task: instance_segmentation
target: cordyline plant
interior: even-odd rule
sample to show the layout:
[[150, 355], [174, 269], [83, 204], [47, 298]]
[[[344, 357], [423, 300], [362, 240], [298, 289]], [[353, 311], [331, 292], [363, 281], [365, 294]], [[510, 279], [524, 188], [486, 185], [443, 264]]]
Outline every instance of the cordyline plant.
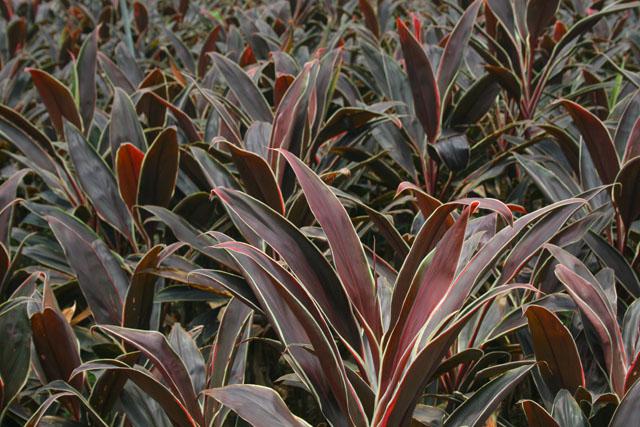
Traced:
[[0, 423], [4, 426], [309, 426], [629, 426], [640, 409], [640, 88], [640, 5], [631, 1], [482, 0], [441, 2], [394, 2], [389, 0], [212, 2], [202, 1], [0, 1]]

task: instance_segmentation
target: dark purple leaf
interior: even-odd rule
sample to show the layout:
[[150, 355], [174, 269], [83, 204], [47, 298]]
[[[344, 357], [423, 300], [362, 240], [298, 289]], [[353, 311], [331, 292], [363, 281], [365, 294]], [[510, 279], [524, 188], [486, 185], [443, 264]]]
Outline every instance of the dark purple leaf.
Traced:
[[49, 117], [60, 139], [64, 137], [63, 120], [66, 119], [78, 128], [82, 130], [82, 120], [79, 114], [77, 106], [69, 89], [53, 76], [44, 71], [28, 67], [27, 71], [31, 74], [32, 79], [49, 114]]
[[543, 307], [531, 304], [526, 310], [526, 314], [533, 341], [533, 346], [536, 358], [540, 362], [546, 362], [539, 367], [546, 382], [557, 390], [564, 388], [574, 394], [579, 386], [585, 387], [585, 380], [581, 362], [576, 345], [569, 331], [553, 313]]
[[299, 159], [289, 152], [282, 150], [281, 154], [287, 161], [295, 173], [311, 210], [325, 232], [332, 252], [336, 270], [342, 281], [350, 300], [376, 336], [380, 336], [382, 332], [382, 327], [373, 277], [358, 236], [346, 211], [337, 198], [321, 179]]
[[79, 101], [78, 105], [83, 124], [84, 133], [87, 135], [90, 129], [96, 105], [96, 81], [95, 81], [97, 62], [97, 30], [94, 30], [86, 39], [78, 55], [76, 67], [78, 78], [78, 95]]
[[149, 148], [145, 155], [141, 167], [137, 197], [138, 205], [153, 205], [165, 207], [169, 205], [175, 188], [178, 173], [179, 159], [179, 149], [176, 128], [170, 127], [163, 130], [156, 138]]
[[211, 54], [216, 66], [223, 76], [226, 81], [229, 88], [237, 98], [240, 104], [249, 117], [254, 121], [272, 122], [273, 115], [264, 97], [256, 85], [243, 69], [239, 67], [236, 63], [224, 56], [217, 53]]
[[307, 427], [311, 425], [292, 414], [285, 404], [281, 397], [273, 390], [264, 386], [252, 385], [230, 385], [221, 388], [206, 390], [205, 394], [211, 396], [234, 411], [243, 419], [252, 425], [257, 426], [265, 426], [269, 425], [287, 427]]
[[604, 125], [598, 118], [583, 107], [572, 101], [562, 99], [561, 103], [568, 111], [582, 136], [603, 184], [610, 184], [614, 182], [617, 173], [619, 169], [619, 162], [612, 138]]
[[119, 193], [118, 186], [112, 173], [104, 161], [95, 150], [77, 129], [66, 121], [65, 130], [69, 151], [80, 185], [88, 197], [101, 218], [115, 227], [118, 231], [131, 240], [131, 217], [124, 202]]
[[449, 35], [438, 66], [437, 77], [439, 93], [443, 96], [446, 94], [461, 66], [465, 48], [469, 41], [478, 12], [482, 4], [482, 0], [476, 0], [469, 5], [452, 31]]
[[435, 143], [440, 133], [440, 123], [441, 107], [440, 94], [435, 76], [430, 62], [422, 46], [402, 21], [398, 18], [397, 23], [398, 32], [405, 62], [414, 102], [415, 111], [418, 118], [424, 129], [430, 143]]

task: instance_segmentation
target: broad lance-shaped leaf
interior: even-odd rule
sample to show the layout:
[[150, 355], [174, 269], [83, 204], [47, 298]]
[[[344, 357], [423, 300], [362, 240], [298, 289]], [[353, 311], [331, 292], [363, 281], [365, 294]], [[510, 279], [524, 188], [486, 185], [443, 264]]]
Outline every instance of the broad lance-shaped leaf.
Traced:
[[[65, 185], [60, 177], [63, 173], [70, 180], [67, 170], [58, 161], [58, 157], [49, 138], [39, 130], [24, 117], [14, 110], [3, 105], [0, 105], [0, 136], [15, 146], [24, 155], [31, 166], [42, 178], [49, 187], [55, 191], [64, 191]], [[77, 195], [74, 190], [74, 195]]]
[[382, 325], [372, 272], [365, 256], [361, 242], [345, 209], [327, 185], [310, 169], [298, 158], [288, 151], [280, 150], [281, 155], [285, 158], [295, 173], [311, 210], [324, 231], [330, 246], [337, 272], [353, 305], [366, 322], [366, 326], [379, 338], [382, 333]]
[[200, 51], [197, 63], [197, 76], [200, 78], [204, 77], [207, 71], [207, 67], [211, 61], [211, 56], [208, 54], [216, 50], [216, 43], [218, 39], [220, 33], [222, 29], [222, 25], [217, 25], [208, 35], [204, 42]]
[[311, 425], [292, 414], [280, 396], [274, 390], [267, 387], [255, 385], [238, 385], [231, 385], [221, 388], [205, 390], [205, 394], [211, 396], [234, 411], [240, 417], [249, 423], [254, 426], [308, 427]]
[[213, 248], [219, 241], [207, 234], [196, 229], [182, 217], [171, 211], [165, 208], [157, 206], [145, 206], [144, 209], [152, 214], [160, 221], [170, 228], [177, 239], [190, 245], [195, 249], [215, 260], [233, 271], [238, 271], [232, 258], [223, 250]]
[[613, 199], [620, 215], [624, 226], [624, 233], [628, 234], [634, 221], [640, 217], [640, 155], [625, 163], [615, 179], [616, 186], [613, 191]]
[[584, 374], [576, 345], [569, 331], [553, 313], [541, 306], [532, 305], [527, 308], [526, 313], [533, 341], [533, 346], [537, 361], [547, 363], [539, 367], [543, 376], [556, 390], [564, 388], [574, 393], [579, 386], [585, 387]]
[[[633, 131], [636, 127], [640, 118], [640, 89], [638, 89], [628, 98], [630, 98], [621, 116], [618, 121], [617, 127], [614, 136], [614, 141], [617, 152], [622, 155], [628, 150], [629, 142], [631, 141], [630, 137]], [[623, 156], [627, 161], [630, 157]], [[637, 142], [640, 146], [640, 141]]]
[[[160, 406], [175, 425], [181, 427], [197, 427], [198, 423], [177, 395], [152, 374], [146, 370], [141, 368], [133, 368], [119, 359], [113, 359], [99, 360], [86, 363], [78, 367], [74, 372], [75, 375], [96, 370], [106, 370], [98, 379], [96, 386], [108, 387], [110, 385], [100, 383], [104, 377], [113, 374], [109, 379], [122, 382], [116, 387], [106, 389], [110, 391], [117, 390], [119, 394], [126, 380], [130, 380], [134, 383], [149, 396], [159, 403]], [[94, 397], [92, 394], [92, 407], [97, 404], [93, 401]], [[136, 362], [135, 360], [128, 362], [130, 363]]]
[[146, 271], [158, 266], [161, 256], [160, 254], [163, 249], [162, 245], [156, 245], [147, 252], [137, 264], [129, 285], [126, 295], [123, 314], [122, 325], [134, 329], [149, 329], [155, 294], [155, 285], [158, 278], [154, 273]]
[[[277, 108], [273, 122], [269, 143], [269, 149], [282, 148], [296, 152], [300, 155], [299, 150], [302, 144], [308, 119], [308, 105], [310, 94], [311, 75], [312, 71], [317, 64], [317, 61], [308, 63], [289, 87]], [[284, 172], [284, 167], [279, 167], [280, 157], [276, 151], [268, 151], [267, 153], [270, 164], [273, 170], [277, 172], [278, 183], [282, 184], [282, 179]]]
[[482, 0], [476, 0], [470, 5], [469, 5], [449, 36], [438, 66], [437, 76], [439, 92], [443, 97], [446, 93], [459, 69], [461, 65], [464, 51], [471, 35], [476, 17], [482, 4]]
[[534, 401], [530, 400], [525, 400], [520, 402], [525, 413], [529, 427], [560, 427], [556, 420], [547, 412], [544, 408]]
[[640, 381], [636, 381], [633, 386], [629, 389], [617, 408], [609, 425], [609, 427], [624, 427], [629, 426], [629, 422], [636, 419], [640, 410]]
[[[233, 248], [234, 256], [240, 266], [247, 281], [251, 286], [260, 304], [297, 367], [305, 373], [307, 385], [312, 388], [317, 396], [321, 410], [331, 422], [341, 419], [348, 410], [345, 406], [345, 388], [336, 379], [342, 376], [341, 361], [328, 337], [327, 328], [319, 314], [313, 315], [307, 309], [314, 310], [314, 304], [308, 297], [301, 301], [290, 291], [293, 290], [304, 299], [304, 294], [297, 289], [290, 274], [276, 263], [268, 264], [258, 262], [259, 258], [254, 259], [255, 253], [243, 251], [244, 246], [231, 242], [220, 245], [229, 249]], [[310, 353], [306, 347], [314, 348], [314, 352]], [[287, 286], [281, 280], [288, 282]]]
[[273, 172], [266, 161], [257, 154], [250, 151], [244, 150], [232, 144], [225, 144], [231, 153], [233, 161], [236, 166], [246, 188], [248, 193], [252, 196], [260, 200], [280, 214], [285, 215], [285, 209], [284, 201]]
[[[444, 298], [434, 313], [425, 333], [426, 337], [433, 332], [434, 328], [450, 314], [460, 309], [465, 300], [477, 282], [491, 267], [496, 261], [510, 246], [530, 224], [547, 216], [560, 216], [564, 214], [562, 208], [567, 205], [580, 206], [584, 205], [585, 201], [581, 199], [567, 199], [567, 200], [553, 204], [523, 216], [513, 223], [513, 227], [506, 227], [501, 230], [483, 246], [483, 250], [477, 252], [465, 266], [461, 268], [459, 273], [447, 298]], [[540, 247], [530, 247], [531, 253], [536, 252]]]
[[184, 329], [180, 323], [176, 322], [172, 327], [170, 332], [167, 338], [171, 346], [178, 355], [185, 365], [189, 374], [195, 390], [202, 391], [205, 387], [206, 379], [205, 366], [205, 362], [202, 354], [192, 335]]
[[143, 352], [159, 371], [171, 390], [177, 395], [192, 417], [201, 423], [202, 415], [192, 381], [183, 362], [161, 333], [154, 331], [145, 331], [114, 326], [102, 325], [101, 329], [113, 337], [122, 340]]
[[358, 6], [360, 11], [364, 17], [365, 25], [374, 36], [374, 37], [379, 38], [379, 26], [377, 17], [375, 11], [370, 2], [370, 0], [358, 0]]
[[262, 203], [241, 192], [229, 189], [218, 188], [213, 191], [229, 210], [230, 209], [285, 260], [287, 264], [300, 279], [308, 291], [318, 302], [320, 307], [338, 332], [349, 345], [355, 348], [359, 347], [359, 334], [349, 304], [345, 290], [335, 272], [320, 250], [295, 226], [285, 218]]
[[510, 282], [542, 245], [546, 243], [555, 236], [568, 219], [578, 211], [581, 207], [580, 205], [568, 205], [559, 208], [554, 215], [550, 215], [542, 219], [531, 227], [518, 241], [505, 261], [503, 266], [499, 283], [504, 284]]
[[3, 305], [0, 315], [0, 327], [3, 332], [3, 343], [0, 347], [0, 413], [23, 388], [27, 381], [29, 371], [31, 355], [31, 343], [30, 324], [27, 312], [27, 306], [26, 301], [7, 309]]
[[[225, 309], [215, 339], [213, 343], [207, 370], [208, 376], [207, 388], [217, 388], [231, 384], [243, 383], [245, 378], [245, 369], [247, 362], [248, 344], [247, 340], [249, 336], [253, 315], [251, 308], [236, 298], [231, 298]], [[220, 404], [209, 396], [205, 395], [204, 411], [205, 421], [209, 425], [209, 417], [215, 416], [215, 426], [221, 426], [229, 412], [228, 408], [219, 411]]]
[[590, 323], [593, 327], [602, 347], [606, 366], [610, 377], [613, 389], [621, 397], [624, 393], [624, 385], [626, 369], [626, 358], [621, 334], [616, 320], [607, 305], [606, 299], [598, 292], [594, 285], [562, 264], [558, 264], [554, 272], [558, 278], [565, 286], [570, 295], [580, 309], [581, 313]]
[[67, 381], [79, 391], [83, 385], [83, 376], [71, 378], [73, 370], [81, 364], [79, 343], [70, 325], [58, 307], [55, 297], [46, 278], [43, 293], [42, 309], [31, 316], [31, 327], [33, 336], [34, 348], [38, 356], [39, 368], [48, 382], [56, 380]]
[[257, 121], [272, 122], [273, 118], [270, 108], [264, 97], [256, 85], [243, 69], [239, 67], [236, 63], [224, 56], [215, 52], [211, 54], [216, 66], [223, 76], [226, 81], [229, 88], [235, 95], [243, 109], [253, 121]]
[[622, 163], [625, 164], [635, 158], [640, 156], [640, 114], [632, 128], [627, 141], [626, 144]]
[[171, 127], [162, 131], [156, 138], [145, 155], [141, 166], [138, 191], [137, 196], [139, 205], [153, 205], [165, 207], [170, 203], [175, 187], [178, 173], [179, 159], [179, 148], [177, 138], [177, 133], [175, 128]]
[[640, 281], [635, 272], [623, 255], [614, 247], [610, 245], [609, 241], [593, 230], [589, 230], [583, 237], [584, 240], [603, 265], [613, 269], [617, 279], [630, 294], [637, 298], [640, 296]]
[[82, 130], [82, 122], [76, 105], [72, 95], [68, 88], [53, 76], [44, 71], [32, 68], [25, 69], [30, 73], [34, 83], [47, 109], [51, 121], [59, 138], [64, 138], [64, 119], [70, 122], [78, 128]]
[[561, 103], [569, 113], [582, 136], [603, 184], [609, 184], [613, 183], [618, 172], [619, 168], [619, 162], [614, 143], [605, 126], [597, 117], [580, 105], [572, 101], [562, 99]]
[[119, 192], [123, 200], [131, 212], [137, 201], [137, 197], [141, 167], [145, 154], [131, 143], [124, 143], [119, 148], [116, 157], [116, 172]]
[[113, 226], [121, 233], [131, 240], [131, 217], [124, 202], [120, 196], [116, 182], [112, 173], [104, 161], [84, 137], [77, 128], [66, 121], [65, 130], [69, 151], [80, 185], [87, 195], [101, 218]]
[[440, 94], [435, 76], [430, 62], [422, 46], [401, 20], [397, 19], [397, 26], [409, 81], [414, 101], [415, 113], [423, 127], [430, 143], [435, 143], [440, 132], [440, 123], [441, 107]]
[[459, 426], [480, 427], [508, 394], [527, 376], [533, 365], [529, 365], [516, 368], [493, 380], [481, 388], [457, 408], [447, 419], [444, 424], [444, 427], [455, 427]]
[[95, 81], [97, 61], [97, 34], [98, 30], [96, 28], [86, 39], [78, 55], [76, 66], [76, 71], [78, 78], [78, 92], [79, 108], [84, 128], [85, 135], [89, 133], [96, 105], [96, 81]]
[[403, 307], [399, 314], [400, 316], [392, 332], [387, 347], [396, 350], [387, 354], [394, 357], [390, 359], [385, 357], [383, 371], [388, 373], [390, 369], [399, 368], [397, 361], [405, 351], [409, 351], [419, 330], [426, 324], [434, 310], [447, 295], [450, 289], [457, 270], [458, 262], [461, 252], [468, 220], [471, 213], [476, 209], [477, 205], [472, 205], [464, 210], [451, 228], [445, 233], [440, 242], [436, 247], [435, 252], [424, 273], [416, 276], [413, 280], [409, 291], [405, 297]]
[[[10, 226], [11, 217], [13, 212], [13, 207], [9, 205], [15, 202], [17, 189], [25, 176], [29, 173], [29, 169], [23, 169], [14, 173], [0, 185], [0, 244], [4, 244], [9, 248]], [[0, 274], [0, 283], [2, 279]]]
[[[359, 404], [353, 397], [353, 390], [349, 389], [348, 384], [346, 370], [337, 347], [332, 338], [329, 326], [320, 312], [315, 301], [309, 296], [301, 284], [286, 270], [276, 261], [257, 249], [247, 244], [236, 242], [228, 242], [220, 245], [231, 250], [235, 253], [247, 256], [268, 275], [263, 277], [268, 280], [260, 280], [255, 283], [262, 288], [255, 294], [262, 293], [265, 303], [271, 305], [267, 309], [272, 311], [274, 319], [284, 336], [293, 337], [298, 333], [306, 341], [290, 341], [295, 345], [310, 344], [317, 359], [322, 373], [313, 373], [327, 382], [333, 396], [337, 399], [341, 409], [345, 413], [349, 413], [354, 425], [364, 425], [365, 417]], [[285, 303], [287, 308], [293, 315], [296, 323], [283, 321], [281, 314], [287, 314], [286, 310], [277, 312], [277, 308], [272, 304]], [[241, 265], [247, 266], [246, 260], [240, 260]], [[285, 338], [286, 346], [293, 345]], [[300, 329], [298, 331], [290, 331], [292, 327]]]
[[565, 389], [561, 389], [556, 395], [553, 404], [552, 412], [554, 419], [556, 419], [561, 426], [584, 427], [589, 427], [590, 425], [581, 407], [571, 393]]
[[[455, 223], [451, 213], [458, 205], [466, 206], [477, 203], [478, 208], [491, 210], [499, 214], [509, 225], [513, 225], [513, 216], [509, 206], [497, 200], [488, 198], [470, 198], [460, 199], [443, 205], [436, 199], [419, 189], [415, 185], [405, 182], [398, 187], [398, 192], [410, 189], [416, 195], [421, 212], [426, 213], [427, 220], [418, 233], [410, 250], [399, 272], [394, 289], [391, 311], [391, 319], [397, 319], [413, 278], [421, 262], [440, 240], [442, 235]], [[511, 209], [518, 210], [513, 205]]]
[[128, 281], [120, 266], [107, 246], [89, 229], [74, 218], [60, 211], [56, 217], [52, 215], [45, 216], [56, 238], [64, 250], [67, 261], [77, 277], [80, 289], [97, 323], [114, 324], [119, 324], [121, 320], [124, 295], [128, 286]]
[[122, 89], [116, 86], [111, 115], [111, 120], [109, 126], [109, 138], [112, 158], [115, 160], [116, 153], [121, 144], [128, 142], [132, 144], [142, 151], [146, 151], [146, 141], [142, 127], [130, 98]]
[[558, 9], [560, 2], [559, 0], [533, 0], [527, 3], [526, 17], [527, 25], [531, 38], [531, 43], [536, 44], [537, 42], [537, 38], [542, 34], [544, 30], [552, 21]]

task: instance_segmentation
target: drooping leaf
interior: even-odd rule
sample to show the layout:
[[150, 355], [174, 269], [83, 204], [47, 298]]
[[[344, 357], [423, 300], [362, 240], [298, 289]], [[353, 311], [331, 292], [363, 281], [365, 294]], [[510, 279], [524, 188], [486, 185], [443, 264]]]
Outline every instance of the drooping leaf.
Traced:
[[273, 390], [264, 386], [252, 385], [231, 385], [221, 388], [205, 390], [205, 394], [212, 396], [221, 403], [230, 408], [246, 421], [255, 426], [276, 425], [286, 427], [298, 427], [309, 426], [308, 423], [292, 414], [280, 396]]
[[192, 381], [183, 362], [173, 349], [162, 334], [154, 331], [147, 331], [125, 328], [114, 326], [102, 325], [101, 329], [112, 336], [123, 340], [143, 352], [154, 364], [159, 371], [173, 393], [180, 398], [181, 402], [187, 409], [192, 417], [200, 423], [202, 419], [202, 415]]
[[445, 420], [444, 427], [462, 426], [477, 427], [481, 426], [505, 397], [527, 376], [533, 365], [529, 365], [516, 368], [491, 381], [480, 389], [471, 397], [462, 404]]
[[16, 111], [3, 105], [0, 105], [0, 134], [14, 145], [40, 169], [47, 173], [55, 175], [58, 169], [55, 159], [55, 153], [51, 141], [25, 118]]

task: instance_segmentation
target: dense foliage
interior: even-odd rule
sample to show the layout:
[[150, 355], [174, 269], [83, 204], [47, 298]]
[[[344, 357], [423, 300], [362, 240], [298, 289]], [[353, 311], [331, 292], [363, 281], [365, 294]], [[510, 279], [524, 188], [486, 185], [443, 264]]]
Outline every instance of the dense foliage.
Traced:
[[600, 0], [456, 0], [446, 1], [340, 0], [220, 1], [0, 0], [0, 425], [217, 426], [241, 425], [270, 426], [634, 426], [640, 409], [640, 130], [640, 2]]

